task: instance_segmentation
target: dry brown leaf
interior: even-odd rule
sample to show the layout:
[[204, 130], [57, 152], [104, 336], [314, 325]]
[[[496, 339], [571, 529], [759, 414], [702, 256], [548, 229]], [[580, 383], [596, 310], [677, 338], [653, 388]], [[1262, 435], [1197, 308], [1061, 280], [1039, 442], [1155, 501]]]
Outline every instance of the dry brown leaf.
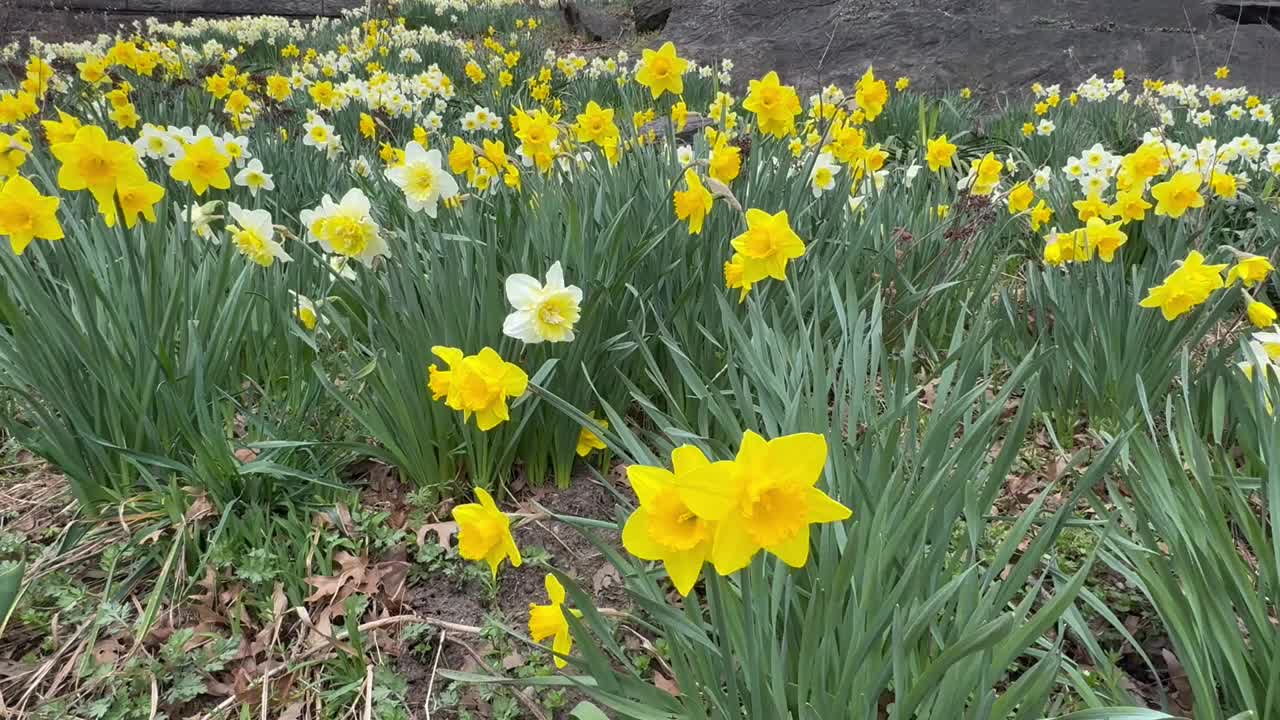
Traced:
[[127, 652], [127, 648], [120, 638], [113, 636], [98, 641], [94, 646], [92, 653], [95, 662], [99, 664], [109, 664], [113, 665]]
[[605, 562], [592, 576], [592, 584], [594, 592], [598, 594], [603, 590], [609, 587], [621, 584], [621, 578], [617, 569], [610, 563]]
[[673, 696], [680, 696], [680, 691], [676, 683], [661, 672], [655, 672], [653, 684], [659, 689]]
[[185, 522], [192, 523], [214, 514], [215, 512], [213, 505], [208, 499], [207, 494], [202, 491], [196, 491], [192, 492], [188, 488], [191, 498], [191, 502], [184, 516]]
[[502, 660], [502, 665], [504, 669], [509, 671], [522, 666], [526, 663], [525, 657], [521, 654], [517, 652], [512, 652], [504, 657]]
[[445, 522], [432, 523], [424, 525], [417, 531], [417, 541], [419, 546], [425, 545], [427, 533], [435, 532], [438, 538], [438, 543], [447, 549], [450, 545], [450, 540], [458, 531], [457, 523], [453, 521], [443, 521]]
[[350, 583], [354, 586], [361, 586], [365, 581], [365, 577], [368, 570], [368, 559], [364, 556], [356, 557], [344, 551], [340, 551], [334, 556], [340, 567], [338, 574], [327, 576], [311, 576], [306, 579], [307, 583], [317, 589], [305, 600], [309, 603], [315, 602], [330, 596], [337, 601], [344, 588]]
[[1169, 678], [1169, 684], [1172, 690], [1169, 698], [1178, 706], [1182, 713], [1192, 715], [1192, 708], [1193, 693], [1185, 671], [1177, 657], [1167, 648], [1163, 648], [1160, 654], [1167, 667]]

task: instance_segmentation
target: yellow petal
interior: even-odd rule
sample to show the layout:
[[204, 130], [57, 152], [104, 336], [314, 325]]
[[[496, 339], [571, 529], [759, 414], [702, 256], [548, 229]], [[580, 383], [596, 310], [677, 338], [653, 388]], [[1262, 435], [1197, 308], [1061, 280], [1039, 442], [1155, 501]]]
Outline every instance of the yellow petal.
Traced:
[[745, 526], [739, 522], [725, 522], [718, 526], [712, 550], [712, 561], [718, 573], [722, 575], [729, 575], [748, 566], [756, 552], [760, 549], [747, 532]]
[[556, 667], [561, 668], [565, 667], [567, 663], [561, 656], [569, 654], [572, 646], [572, 639], [567, 624], [555, 635], [552, 648], [556, 655], [554, 659]]
[[478, 487], [474, 487], [474, 493], [481, 506], [492, 511], [498, 511], [496, 504], [490, 494], [485, 489]]
[[706, 558], [706, 542], [688, 551], [677, 552], [667, 556], [663, 561], [668, 574], [677, 591], [683, 596], [687, 596], [698, 578]]
[[658, 495], [663, 487], [674, 482], [674, 477], [668, 470], [650, 466], [632, 465], [627, 467], [627, 476], [636, 494], [641, 506], [651, 504]]
[[677, 478], [690, 472], [710, 465], [710, 461], [699, 448], [691, 445], [684, 445], [674, 449], [671, 455], [674, 474]]
[[633, 512], [624, 525], [622, 536], [622, 542], [625, 549], [632, 555], [643, 560], [660, 560], [666, 550], [654, 541], [648, 532], [648, 517], [643, 507]]
[[736, 460], [743, 463], [749, 467], [756, 467], [766, 462], [768, 455], [768, 442], [755, 432], [748, 430], [744, 434]]
[[503, 386], [504, 392], [511, 397], [518, 397], [524, 394], [527, 388], [529, 377], [517, 366], [511, 363], [505, 363], [506, 373], [504, 377]]
[[552, 574], [549, 573], [545, 575], [544, 583], [547, 594], [551, 602], [556, 605], [562, 605], [565, 601], [566, 594], [563, 586], [557, 578]]
[[505, 546], [506, 553], [513, 567], [520, 567], [522, 564], [522, 558], [519, 549], [509, 531], [508, 530]]
[[808, 527], [806, 526], [789, 539], [781, 543], [765, 548], [771, 553], [783, 560], [789, 566], [798, 568], [806, 565], [810, 548]]
[[806, 517], [806, 523], [822, 523], [838, 521], [849, 518], [852, 514], [850, 509], [830, 497], [823, 491], [815, 487], [808, 490], [808, 511]]
[[813, 433], [798, 433], [777, 438], [768, 443], [769, 462], [772, 467], [785, 482], [813, 486], [821, 476], [827, 455], [827, 444], [824, 436]]
[[696, 515], [707, 520], [721, 520], [738, 504], [739, 489], [735, 477], [735, 463], [730, 461], [719, 461], [693, 471], [681, 477], [677, 486], [677, 490], [682, 501]]

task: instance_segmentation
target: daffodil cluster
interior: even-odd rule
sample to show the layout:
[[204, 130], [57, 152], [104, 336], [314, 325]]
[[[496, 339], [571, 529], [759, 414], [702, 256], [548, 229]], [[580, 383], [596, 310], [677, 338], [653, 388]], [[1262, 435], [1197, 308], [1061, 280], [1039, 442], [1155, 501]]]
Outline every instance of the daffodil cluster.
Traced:
[[819, 434], [801, 433], [768, 440], [753, 432], [746, 431], [735, 459], [713, 462], [694, 446], [681, 446], [672, 452], [672, 468], [630, 465], [626, 473], [640, 505], [623, 526], [623, 546], [637, 558], [662, 562], [677, 590], [684, 596], [691, 591], [707, 561], [720, 575], [729, 575], [747, 567], [755, 556], [763, 551], [774, 555], [791, 567], [803, 567], [809, 558], [811, 525], [846, 520], [852, 512], [817, 487], [827, 458], [826, 439]]

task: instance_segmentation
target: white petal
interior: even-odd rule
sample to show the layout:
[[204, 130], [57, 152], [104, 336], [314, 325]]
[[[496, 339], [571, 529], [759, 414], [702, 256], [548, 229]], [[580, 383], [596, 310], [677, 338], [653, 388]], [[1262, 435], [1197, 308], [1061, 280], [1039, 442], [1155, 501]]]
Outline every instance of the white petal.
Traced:
[[440, 171], [437, 177], [437, 183], [439, 187], [441, 197], [446, 198], [454, 197], [458, 194], [459, 186], [453, 176], [446, 172]]
[[[425, 160], [429, 161], [429, 157], [427, 152], [419, 142], [413, 141], [408, 144], [405, 149], [405, 165], [421, 163]], [[438, 149], [435, 151], [438, 156]]]
[[359, 188], [352, 188], [341, 199], [340, 204], [343, 208], [355, 210], [362, 214], [368, 214], [371, 206], [369, 199], [365, 195]]
[[537, 332], [530, 313], [518, 311], [510, 314], [504, 319], [503, 328], [504, 335], [520, 340], [528, 344], [539, 344], [543, 340]]
[[564, 288], [563, 270], [559, 261], [557, 261], [548, 269], [546, 277], [547, 279], [546, 286], [548, 290], [558, 290]]
[[525, 274], [513, 274], [505, 280], [505, 291], [508, 302], [514, 307], [518, 309], [526, 308], [536, 304], [544, 290], [537, 279]]

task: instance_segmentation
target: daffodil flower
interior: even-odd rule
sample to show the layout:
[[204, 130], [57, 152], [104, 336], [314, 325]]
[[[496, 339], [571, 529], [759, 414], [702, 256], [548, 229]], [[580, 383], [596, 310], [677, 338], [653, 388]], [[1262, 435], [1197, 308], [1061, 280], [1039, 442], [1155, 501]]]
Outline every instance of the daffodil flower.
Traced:
[[574, 340], [574, 327], [580, 318], [583, 293], [579, 287], [565, 285], [561, 264], [557, 261], [547, 271], [545, 286], [533, 277], [523, 274], [514, 274], [508, 277], [505, 284], [506, 297], [515, 310], [507, 316], [503, 325], [504, 334], [530, 344], [545, 342], [568, 342]]
[[510, 530], [510, 518], [498, 509], [491, 495], [482, 488], [476, 487], [473, 492], [479, 502], [459, 505], [453, 508], [452, 515], [458, 526], [458, 552], [464, 559], [487, 562], [494, 577], [502, 560], [508, 559], [513, 567], [520, 567], [523, 561]]

